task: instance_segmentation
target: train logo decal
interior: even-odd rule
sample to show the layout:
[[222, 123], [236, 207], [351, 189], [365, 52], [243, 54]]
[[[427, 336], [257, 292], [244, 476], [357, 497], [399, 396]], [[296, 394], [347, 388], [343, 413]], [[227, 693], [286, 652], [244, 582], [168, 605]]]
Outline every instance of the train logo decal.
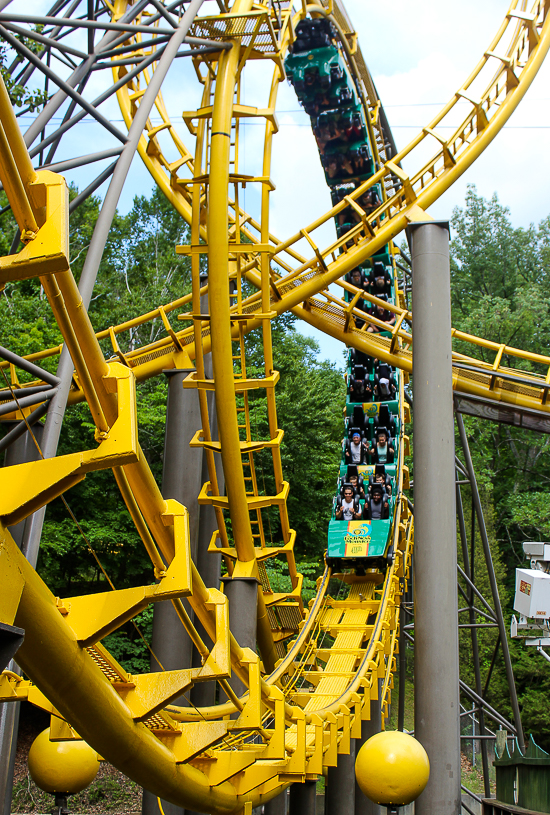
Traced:
[[345, 556], [360, 557], [366, 557], [371, 539], [371, 523], [363, 521], [350, 521], [348, 524], [348, 531], [344, 538], [345, 548]]
[[378, 414], [379, 410], [379, 403], [363, 403], [363, 408], [365, 415], [370, 418], [374, 418]]

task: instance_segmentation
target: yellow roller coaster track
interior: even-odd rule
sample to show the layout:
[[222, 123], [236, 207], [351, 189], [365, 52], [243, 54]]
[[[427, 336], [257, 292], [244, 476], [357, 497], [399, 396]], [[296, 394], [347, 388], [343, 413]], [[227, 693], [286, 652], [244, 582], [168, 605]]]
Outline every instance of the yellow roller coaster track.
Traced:
[[[193, 62], [203, 89], [201, 108], [183, 114], [194, 141], [193, 153], [185, 147], [158, 96], [161, 126], [147, 125], [138, 150], [159, 186], [191, 226], [191, 243], [176, 250], [191, 257], [192, 294], [96, 335], [87, 316], [69, 266], [67, 189], [61, 176], [33, 169], [3, 84], [0, 90], [0, 177], [26, 245], [18, 254], [0, 258], [0, 283], [39, 277], [76, 368], [69, 403], [86, 399], [96, 426], [97, 448], [0, 470], [0, 621], [24, 627], [26, 636], [17, 658], [29, 681], [5, 671], [0, 678], [0, 699], [29, 699], [52, 713], [52, 726], [59, 738], [83, 737], [103, 756], [144, 787], [179, 805], [205, 812], [248, 812], [292, 782], [316, 777], [346, 754], [380, 692], [384, 717], [390, 700], [402, 594], [409, 576], [414, 524], [402, 491], [406, 485], [403, 380], [399, 383], [401, 412], [397, 499], [391, 535], [396, 558], [384, 576], [373, 570], [362, 577], [340, 575], [350, 590], [335, 599], [328, 594], [330, 570], [319, 579], [317, 594], [304, 616], [286, 506], [288, 487], [282, 474], [271, 341], [271, 319], [288, 310], [344, 342], [410, 372], [412, 338], [402, 325], [414, 320], [400, 296], [393, 310], [399, 315], [390, 338], [375, 337], [356, 325], [355, 319], [377, 322], [327, 290], [332, 282], [358, 295], [341, 277], [389, 242], [412, 221], [428, 219], [425, 210], [465, 171], [499, 131], [523, 96], [550, 46], [549, 3], [539, 0], [529, 12], [514, 1], [491, 45], [461, 89], [407, 148], [390, 158], [386, 152], [379, 102], [347, 16], [341, 4], [302, 5], [297, 13], [287, 3], [265, 4], [237, 0], [229, 12], [195, 20], [189, 34], [232, 45], [221, 52], [197, 55]], [[280, 242], [270, 231], [271, 141], [277, 127], [275, 109], [278, 84], [284, 79], [283, 60], [297, 21], [307, 13], [329, 16], [338, 27], [344, 55], [359, 90], [375, 155], [376, 174], [345, 200], [288, 239]], [[198, 499], [215, 507], [219, 528], [210, 547], [222, 549], [230, 574], [259, 578], [258, 654], [240, 646], [230, 632], [227, 599], [217, 588], [206, 588], [190, 556], [187, 508], [162, 497], [138, 444], [134, 384], [171, 367], [196, 366], [184, 385], [198, 390], [203, 425], [193, 441], [204, 448], [210, 476]], [[112, 468], [124, 501], [150, 557], [157, 580], [153, 585], [81, 597], [55, 599], [18, 549], [7, 529], [79, 482], [90, 470]], [[203, 658], [203, 667], [130, 676], [101, 645], [101, 640], [152, 602], [170, 601]], [[547, 413], [550, 359], [455, 332], [455, 339], [496, 352], [493, 366], [457, 352], [453, 358], [455, 389]], [[239, 172], [239, 121], [247, 116], [266, 120], [262, 175], [250, 177]], [[241, 104], [241, 79], [248, 60], [271, 59], [275, 66], [266, 108]], [[215, 679], [230, 697], [228, 703], [198, 710], [170, 704], [195, 683]], [[316, 231], [349, 205], [361, 218], [353, 231], [324, 249], [316, 243]], [[120, 336], [137, 325], [160, 317], [167, 332], [161, 340], [127, 353], [120, 350]], [[255, 439], [250, 425], [248, 395], [254, 388], [266, 390], [269, 438]], [[266, 558], [281, 555], [288, 560], [293, 589], [282, 595], [273, 594], [264, 567]], [[262, 378], [248, 378], [244, 336], [254, 328], [262, 331], [265, 365]], [[145, 72], [117, 94], [129, 127], [149, 81]], [[276, 495], [261, 495], [255, 474], [254, 452], [271, 450]], [[259, 223], [240, 206], [239, 193], [244, 183], [261, 186], [261, 217]], [[268, 506], [278, 510], [282, 538], [278, 545], [265, 540], [261, 510]], [[372, 184], [382, 184], [384, 202], [368, 216], [356, 201]], [[220, 440], [212, 440], [206, 399], [209, 389], [216, 392]], [[209, 314], [201, 314], [200, 257], [207, 254]], [[503, 368], [502, 359], [512, 356], [542, 367], [546, 375]], [[428, 142], [437, 144], [437, 153], [414, 174], [405, 173]], [[203, 642], [181, 602], [185, 596], [212, 643]], [[214, 456], [222, 457], [228, 495], [218, 494]], [[226, 681], [233, 672], [246, 683], [249, 692], [239, 699]], [[446, 141], [437, 129], [459, 113], [463, 121]], [[169, 315], [178, 314], [192, 326], [176, 331]], [[212, 351], [214, 379], [206, 378], [204, 356]], [[105, 360], [99, 341], [111, 341], [114, 358]], [[29, 356], [35, 361], [59, 354], [57, 347]], [[125, 11], [125, 0], [110, 7], [114, 21]], [[142, 54], [140, 31], [128, 40]], [[178, 158], [170, 163], [163, 151], [175, 147]], [[311, 258], [301, 255], [300, 241], [311, 248]], [[259, 291], [247, 298], [245, 282]], [[114, 65], [115, 81], [127, 69]], [[224, 524], [230, 514], [232, 541]]]

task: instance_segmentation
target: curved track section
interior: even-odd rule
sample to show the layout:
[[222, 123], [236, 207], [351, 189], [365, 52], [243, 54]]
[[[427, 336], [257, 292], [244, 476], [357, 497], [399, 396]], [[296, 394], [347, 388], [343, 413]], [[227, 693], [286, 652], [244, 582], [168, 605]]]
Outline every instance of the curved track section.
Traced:
[[[0, 506], [0, 576], [7, 589], [0, 603], [0, 620], [23, 627], [27, 637], [17, 657], [30, 682], [5, 673], [1, 679], [2, 699], [29, 699], [68, 724], [66, 739], [77, 733], [126, 774], [168, 801], [205, 812], [237, 812], [269, 799], [293, 781], [319, 775], [349, 749], [382, 679], [382, 705], [389, 703], [399, 618], [399, 600], [409, 573], [414, 523], [402, 494], [404, 442], [399, 445], [397, 502], [392, 531], [395, 560], [385, 574], [341, 575], [342, 594], [328, 596], [329, 570], [319, 581], [318, 592], [305, 619], [293, 557], [294, 534], [288, 524], [274, 393], [277, 377], [271, 354], [270, 320], [288, 309], [347, 343], [409, 372], [412, 337], [402, 327], [413, 318], [401, 302], [391, 338], [372, 337], [354, 321], [372, 319], [328, 291], [328, 286], [385, 245], [411, 221], [427, 217], [424, 210], [480, 155], [518, 104], [550, 46], [547, 4], [537, 1], [529, 14], [514, 2], [490, 48], [456, 96], [405, 150], [393, 156], [382, 111], [343, 7], [314, 6], [312, 13], [331, 16], [339, 29], [343, 55], [356, 82], [369, 128], [378, 170], [334, 209], [282, 242], [269, 229], [270, 163], [277, 85], [284, 78], [283, 59], [300, 16], [289, 7], [238, 0], [229, 11], [192, 21], [188, 44], [202, 48], [194, 59], [203, 90], [201, 108], [183, 114], [195, 144], [188, 150], [174, 129], [159, 97], [156, 104], [164, 123], [156, 130], [149, 121], [138, 149], [157, 181], [191, 226], [191, 244], [177, 250], [192, 257], [193, 294], [98, 336], [111, 338], [115, 357], [106, 361], [83, 306], [68, 262], [66, 185], [60, 175], [33, 169], [5, 91], [1, 88], [0, 176], [26, 245], [18, 254], [0, 259], [1, 282], [39, 276], [74, 362], [76, 379], [69, 402], [86, 399], [97, 427], [97, 448], [3, 470]], [[138, 444], [135, 411], [135, 383], [166, 368], [187, 366], [196, 365], [185, 386], [198, 388], [203, 424], [194, 441], [204, 448], [211, 476], [199, 499], [215, 506], [219, 524], [217, 540], [231, 572], [259, 579], [259, 646], [266, 674], [256, 653], [240, 647], [230, 632], [226, 596], [205, 586], [190, 557], [187, 508], [163, 499]], [[122, 496], [149, 555], [157, 583], [139, 588], [65, 599], [54, 598], [14, 544], [8, 529], [97, 469], [113, 468]], [[152, 602], [171, 602], [202, 657], [202, 667], [131, 677], [104, 649], [100, 641]], [[525, 374], [523, 383], [511, 382], [500, 363], [504, 351], [550, 368], [550, 359], [496, 346], [495, 363], [479, 373], [470, 357], [454, 355], [456, 385], [467, 392], [481, 391], [490, 398], [534, 404], [545, 412], [548, 377]], [[263, 173], [250, 179], [238, 167], [239, 120], [247, 116], [266, 121]], [[240, 104], [240, 83], [248, 59], [272, 59], [275, 69], [265, 108]], [[229, 694], [229, 703], [199, 711], [170, 704], [195, 683], [214, 679]], [[247, 487], [243, 467], [261, 447], [271, 450], [277, 494], [269, 497]], [[161, 317], [167, 337], [127, 354], [120, 350], [120, 335], [137, 323]], [[351, 233], [322, 249], [316, 244], [315, 230], [350, 205], [361, 217]], [[270, 438], [254, 440], [246, 421], [250, 390], [266, 389]], [[272, 555], [286, 556], [294, 586], [285, 596], [274, 596], [262, 573], [262, 562]], [[146, 92], [147, 74], [137, 71], [131, 85], [120, 85], [119, 102], [130, 128]], [[260, 380], [247, 377], [244, 336], [254, 328], [263, 331], [265, 374]], [[279, 511], [282, 540], [270, 551], [261, 532], [261, 510], [267, 506]], [[240, 207], [239, 194], [244, 182], [260, 185], [262, 217], [257, 222]], [[145, 2], [125, 40], [130, 55], [150, 48], [154, 65], [156, 42], [143, 46]], [[412, 174], [401, 169], [427, 139], [438, 145], [435, 157]], [[383, 203], [368, 215], [355, 200], [375, 183], [383, 186]], [[200, 256], [209, 255], [209, 315], [201, 313]], [[441, 138], [436, 128], [462, 105], [463, 121], [448, 141]], [[206, 396], [214, 388], [219, 412], [219, 439], [211, 438]], [[228, 495], [218, 494], [213, 456], [222, 455]], [[226, 681], [233, 672], [248, 685], [248, 693], [239, 700]], [[210, 641], [204, 643], [184, 609], [186, 596]], [[170, 161], [163, 155], [162, 135], [171, 137], [180, 157]], [[179, 309], [192, 326], [176, 332], [168, 316]], [[128, 10], [121, 0], [109, 12], [116, 24]], [[207, 378], [204, 357], [213, 352], [214, 378]], [[113, 64], [115, 84], [129, 67]], [[32, 356], [36, 362], [60, 351], [54, 348]], [[259, 293], [244, 297], [245, 281], [254, 285]], [[227, 535], [225, 517], [230, 514], [234, 539]], [[299, 241], [310, 247], [311, 257], [301, 255]], [[286, 653], [280, 642], [292, 635]]]

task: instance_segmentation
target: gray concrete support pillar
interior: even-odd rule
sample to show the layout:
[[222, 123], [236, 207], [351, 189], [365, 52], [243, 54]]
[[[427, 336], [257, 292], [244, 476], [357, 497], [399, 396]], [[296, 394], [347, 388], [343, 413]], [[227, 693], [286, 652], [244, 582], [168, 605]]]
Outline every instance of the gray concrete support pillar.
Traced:
[[[0, 814], [5, 815], [10, 815], [11, 811], [14, 768], [16, 755], [20, 709], [20, 703], [12, 703], [0, 705]], [[6, 449], [4, 463], [5, 467], [38, 460], [39, 454], [36, 445], [27, 431]], [[26, 519], [10, 527], [9, 530], [17, 545], [21, 548], [25, 527]], [[39, 445], [42, 438], [43, 425], [39, 423], [31, 429]], [[7, 668], [19, 674], [19, 668], [12, 660]]]
[[[201, 488], [202, 458], [202, 448], [189, 448], [189, 442], [201, 424], [198, 396], [196, 389], [183, 389], [182, 382], [193, 369], [173, 369], [165, 372], [169, 379], [166, 421], [162, 492], [164, 499], [176, 499], [188, 508], [191, 545], [191, 556], [196, 562], [199, 525], [199, 509], [197, 498]], [[190, 667], [192, 663], [193, 645], [170, 602], [154, 604], [153, 621], [152, 650], [165, 670], [173, 670]], [[141, 815], [160, 815], [157, 797], [144, 789]], [[164, 800], [162, 804], [165, 815], [182, 815], [186, 811]], [[151, 671], [162, 670], [155, 658], [151, 656]], [[187, 704], [187, 700], [182, 696], [176, 703]], [[187, 606], [188, 611], [192, 617], [192, 610]]]
[[[213, 553], [208, 553], [208, 547], [213, 534], [218, 527], [214, 507], [204, 504], [200, 509], [200, 514], [196, 563], [197, 568], [206, 586], [218, 589], [220, 585], [221, 563], [221, 556]], [[217, 684], [215, 681], [198, 683], [191, 691], [191, 699], [196, 708], [215, 705]], [[214, 392], [207, 392], [207, 397], [211, 437], [216, 440], [218, 436], [217, 425], [217, 418]], [[217, 481], [220, 493], [224, 493], [224, 474], [220, 455], [215, 455]], [[204, 366], [206, 378], [212, 378], [212, 358], [210, 353], [204, 356]], [[206, 458], [204, 455], [202, 465], [201, 486], [209, 480], [209, 476]], [[204, 641], [208, 643], [209, 639], [201, 624], [197, 620], [196, 625], [198, 632]], [[208, 313], [208, 297], [204, 295], [201, 299], [201, 313]], [[199, 667], [202, 663], [198, 652], [194, 648], [193, 667]], [[204, 276], [201, 280], [201, 286], [208, 280]]]
[[[168, 391], [163, 469], [162, 492], [164, 498], [177, 500], [188, 508], [191, 556], [196, 562], [199, 525], [199, 507], [197, 499], [201, 486], [202, 448], [189, 448], [189, 442], [200, 425], [200, 411], [196, 389], [183, 389], [182, 382], [193, 369], [174, 369], [165, 372], [168, 377]], [[190, 667], [192, 663], [192, 643], [170, 602], [154, 604], [152, 649], [166, 671]], [[155, 672], [161, 669], [152, 656], [150, 669]], [[189, 605], [188, 612], [193, 616]]]
[[349, 755], [342, 754], [338, 756], [338, 762], [336, 767], [329, 767], [325, 787], [325, 815], [355, 815], [355, 768], [356, 742], [352, 741]]
[[301, 783], [294, 783], [290, 786], [288, 815], [315, 815], [316, 811], [316, 781], [308, 781]]
[[183, 389], [182, 382], [195, 369], [191, 369], [174, 369], [165, 371], [169, 384], [167, 405], [162, 493], [164, 498], [176, 499], [188, 508], [191, 542], [191, 557], [196, 561], [199, 521], [199, 506], [197, 500], [202, 484], [201, 480], [203, 452], [201, 448], [191, 448], [189, 444], [195, 433], [201, 426], [200, 410], [197, 389]]
[[[213, 534], [218, 527], [214, 507], [204, 504], [200, 509], [200, 518], [196, 565], [199, 572], [206, 586], [218, 589], [220, 585], [221, 563], [221, 556], [214, 553], [208, 553], [208, 547]], [[217, 683], [215, 681], [199, 683], [192, 688], [191, 699], [194, 705], [198, 707], [211, 706], [215, 704]], [[220, 493], [223, 494], [224, 486], [224, 478], [221, 457], [216, 456], [216, 471]], [[200, 622], [195, 622], [197, 630], [204, 641], [208, 643], [209, 639]], [[211, 423], [212, 437], [217, 438], [217, 423], [214, 409]], [[202, 484], [209, 480], [206, 458], [203, 459], [203, 467]], [[193, 665], [197, 667], [202, 664], [198, 653], [195, 648], [193, 659]]]
[[[193, 369], [174, 369], [165, 372], [168, 378], [168, 398], [166, 408], [166, 429], [164, 441], [164, 464], [162, 474], [162, 494], [164, 498], [174, 498], [189, 509], [189, 533], [191, 540], [191, 557], [196, 561], [199, 527], [199, 506], [196, 500], [201, 488], [202, 450], [196, 447], [189, 447], [189, 443], [200, 425], [200, 413], [198, 396], [195, 389], [183, 389], [182, 382]], [[152, 648], [165, 670], [173, 670], [190, 667], [193, 653], [193, 645], [182, 625], [171, 603], [155, 603], [153, 610], [153, 637]], [[151, 671], [161, 670], [153, 656], [151, 662]], [[192, 612], [188, 605], [187, 609], [192, 617]]]
[[[375, 735], [381, 731], [381, 710], [380, 701], [372, 699], [370, 703], [370, 719], [362, 721], [361, 733], [361, 737], [356, 743], [356, 757], [362, 745], [372, 736]], [[354, 811], [356, 815], [385, 815], [383, 807], [370, 800], [361, 790], [355, 780]], [[378, 682], [380, 694], [381, 680]]]
[[415, 735], [428, 753], [431, 769], [429, 784], [415, 803], [415, 815], [459, 815], [461, 798], [460, 777], [459, 674], [458, 656], [455, 461], [451, 352], [450, 270], [449, 263], [449, 228], [447, 223], [426, 222], [411, 225], [414, 323], [413, 330], [414, 452], [415, 555]]
[[285, 790], [274, 798], [264, 804], [264, 815], [287, 815], [288, 794], [288, 790]]
[[[229, 619], [231, 632], [241, 646], [251, 648], [255, 653], [256, 647], [257, 612], [257, 602], [258, 582], [256, 578], [223, 578], [225, 593], [228, 598], [229, 606]], [[238, 696], [242, 695], [246, 690], [244, 683], [233, 674], [229, 683]]]

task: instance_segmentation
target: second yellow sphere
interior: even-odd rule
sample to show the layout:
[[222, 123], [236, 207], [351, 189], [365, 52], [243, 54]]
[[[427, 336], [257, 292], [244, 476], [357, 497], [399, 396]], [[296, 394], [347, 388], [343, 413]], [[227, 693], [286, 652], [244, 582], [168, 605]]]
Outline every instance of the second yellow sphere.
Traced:
[[99, 763], [96, 752], [85, 742], [80, 740], [57, 742], [49, 741], [49, 728], [38, 735], [34, 741], [29, 752], [28, 763], [31, 777], [38, 787], [46, 792], [74, 794], [84, 789], [94, 780], [99, 768]]
[[430, 768], [427, 753], [419, 742], [411, 736], [399, 731], [384, 731], [368, 739], [361, 748], [357, 756], [355, 768], [357, 783], [364, 794], [376, 803], [386, 805], [405, 805], [414, 800], [424, 789], [428, 781]]

